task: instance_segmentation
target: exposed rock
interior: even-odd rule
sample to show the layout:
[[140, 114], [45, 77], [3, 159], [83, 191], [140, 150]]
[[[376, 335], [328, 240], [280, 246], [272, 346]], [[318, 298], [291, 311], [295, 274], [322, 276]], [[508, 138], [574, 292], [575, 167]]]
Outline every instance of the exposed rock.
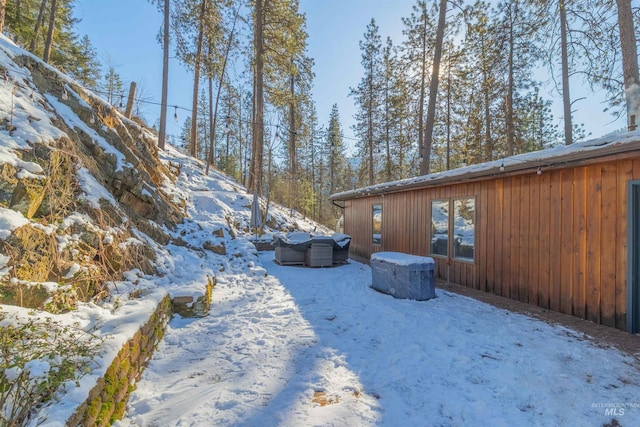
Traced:
[[223, 243], [215, 243], [208, 241], [207, 241], [203, 243], [203, 248], [207, 250], [209, 250], [219, 255], [225, 255], [227, 254], [226, 247]]
[[14, 210], [21, 212], [26, 218], [33, 218], [43, 202], [45, 195], [45, 189], [44, 180], [39, 178], [24, 178], [19, 180], [13, 191], [9, 207]]
[[[115, 109], [31, 56], [24, 55], [12, 59], [30, 70], [35, 92], [50, 94], [70, 108], [85, 124], [70, 126], [73, 122], [57, 116], [46, 100], [39, 102], [52, 114], [51, 122], [66, 135], [56, 137], [55, 141], [30, 142], [14, 152], [20, 162], [0, 164], [0, 205], [16, 210], [31, 220], [31, 224], [18, 228], [5, 240], [0, 240], [0, 253], [9, 257], [10, 274], [0, 278], [0, 303], [15, 304], [57, 312], [73, 309], [77, 301], [92, 301], [106, 296], [108, 282], [120, 280], [125, 271], [137, 269], [146, 274], [157, 274], [155, 244], [166, 245], [173, 239], [168, 232], [185, 219], [187, 202], [162, 193], [163, 184], [180, 174], [179, 165], [165, 165], [160, 159], [152, 131], [131, 120], [126, 119]], [[103, 193], [99, 202], [81, 196], [95, 183], [79, 179], [77, 173], [81, 167], [114, 198]], [[224, 244], [208, 243], [205, 248], [219, 254], [227, 254]], [[37, 173], [25, 173], [21, 162], [32, 163]], [[214, 236], [223, 238], [226, 232], [222, 228], [214, 231]], [[33, 115], [26, 119], [31, 123], [39, 120]], [[105, 141], [122, 154], [114, 154]], [[153, 241], [139, 237], [142, 232]], [[63, 90], [69, 92], [68, 97], [61, 97]], [[45, 281], [53, 285], [42, 286]]]
[[18, 182], [18, 180], [16, 177], [16, 169], [10, 164], [5, 163], [0, 166], [0, 203], [8, 205], [10, 201], [13, 196], [14, 189]]
[[53, 235], [49, 235], [44, 231], [28, 224], [14, 230], [13, 234], [6, 240], [10, 248], [3, 248], [3, 253], [9, 253], [14, 266], [14, 274], [17, 279], [34, 282], [43, 282], [49, 280], [50, 272], [56, 268], [55, 263], [57, 251], [57, 241]]

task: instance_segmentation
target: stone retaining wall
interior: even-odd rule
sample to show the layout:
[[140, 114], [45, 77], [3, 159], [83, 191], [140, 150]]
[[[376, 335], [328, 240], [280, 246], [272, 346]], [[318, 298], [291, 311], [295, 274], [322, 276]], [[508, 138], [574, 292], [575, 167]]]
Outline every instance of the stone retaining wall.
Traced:
[[100, 378], [84, 403], [80, 405], [74, 414], [67, 422], [67, 427], [86, 426], [107, 426], [112, 424], [123, 417], [130, 394], [135, 390], [135, 384], [140, 378], [144, 369], [147, 365], [164, 334], [166, 327], [174, 312], [184, 317], [192, 316], [197, 317], [208, 314], [210, 306], [211, 293], [216, 281], [215, 277], [208, 279], [205, 295], [196, 298], [185, 296], [176, 296], [172, 299], [168, 294], [160, 303], [145, 325], [124, 345], [105, 373], [104, 377]]
[[138, 381], [144, 369], [151, 358], [155, 349], [162, 338], [166, 327], [172, 315], [172, 301], [168, 294], [160, 303], [154, 313], [128, 343], [124, 345], [107, 370], [104, 377], [100, 378], [84, 403], [80, 405], [74, 414], [67, 422], [67, 426], [107, 426], [123, 417], [130, 393], [135, 389], [135, 382]]

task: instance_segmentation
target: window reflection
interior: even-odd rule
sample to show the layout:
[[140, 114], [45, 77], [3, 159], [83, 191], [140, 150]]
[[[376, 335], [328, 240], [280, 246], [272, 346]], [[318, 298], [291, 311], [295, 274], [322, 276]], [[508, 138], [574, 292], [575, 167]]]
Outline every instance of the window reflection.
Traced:
[[454, 220], [453, 227], [454, 239], [453, 254], [454, 258], [458, 258], [473, 261], [474, 259], [475, 235], [475, 199], [471, 198], [459, 199], [454, 200]]
[[374, 204], [372, 211], [372, 244], [381, 244], [382, 230], [382, 204]]
[[435, 200], [431, 202], [431, 254], [434, 255], [448, 256], [449, 226], [449, 200]]

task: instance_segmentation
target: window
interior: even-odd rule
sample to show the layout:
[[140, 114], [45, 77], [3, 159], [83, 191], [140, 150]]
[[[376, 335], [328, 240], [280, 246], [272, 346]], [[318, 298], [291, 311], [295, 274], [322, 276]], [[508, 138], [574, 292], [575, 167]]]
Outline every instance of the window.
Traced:
[[453, 201], [454, 205], [454, 215], [453, 232], [454, 238], [453, 257], [470, 261], [474, 261], [475, 233], [475, 199], [471, 198], [465, 198], [463, 199], [457, 199]]
[[431, 227], [431, 254], [447, 257], [448, 255], [449, 227], [449, 200], [435, 200], [431, 202], [431, 218], [432, 222]]
[[[432, 200], [431, 205], [431, 255], [446, 257], [451, 256], [455, 259], [474, 262], [475, 256], [475, 198], [460, 198], [451, 200]], [[451, 219], [450, 215], [450, 210], [453, 206], [453, 215]], [[449, 248], [449, 242], [452, 242], [453, 246]]]
[[382, 204], [374, 204], [372, 210], [372, 244], [381, 244], [382, 232]]

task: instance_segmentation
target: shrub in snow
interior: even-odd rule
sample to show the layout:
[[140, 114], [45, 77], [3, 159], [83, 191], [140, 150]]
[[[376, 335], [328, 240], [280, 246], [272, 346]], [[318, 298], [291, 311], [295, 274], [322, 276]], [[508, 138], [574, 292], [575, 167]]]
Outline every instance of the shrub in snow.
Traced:
[[35, 411], [56, 397], [56, 393], [74, 385], [80, 378], [91, 370], [102, 340], [76, 326], [68, 326], [48, 318], [44, 321], [40, 318], [19, 319], [7, 316], [0, 311], [0, 425], [25, 425]]

